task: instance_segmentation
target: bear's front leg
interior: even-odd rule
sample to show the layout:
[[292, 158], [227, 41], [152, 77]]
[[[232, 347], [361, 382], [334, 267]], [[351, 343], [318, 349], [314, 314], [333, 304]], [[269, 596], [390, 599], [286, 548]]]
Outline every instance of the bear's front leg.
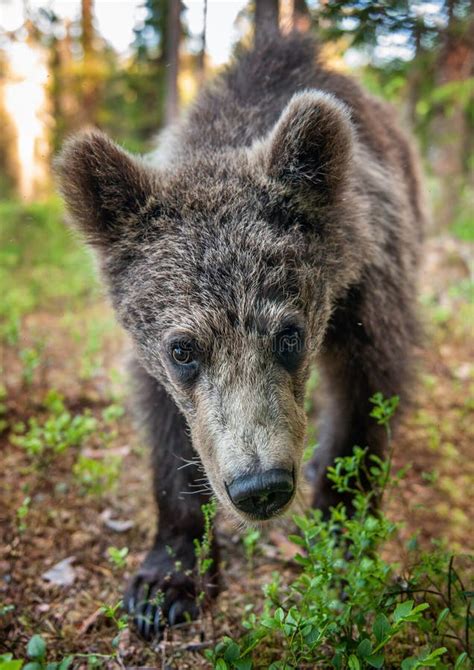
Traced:
[[351, 513], [351, 498], [335, 491], [332, 483], [327, 477], [327, 468], [333, 465], [336, 458], [351, 455], [355, 446], [368, 449], [370, 453], [382, 457], [387, 453], [387, 435], [385, 429], [370, 415], [373, 408], [370, 398], [379, 391], [386, 398], [398, 395], [402, 405], [391, 422], [392, 430], [400, 419], [400, 410], [405, 407], [413, 377], [413, 349], [417, 341], [418, 331], [411, 295], [402, 293], [394, 283], [378, 272], [363, 285], [351, 290], [334, 312], [327, 333], [319, 361], [323, 384], [323, 405], [320, 428], [319, 444], [309, 474], [315, 483], [313, 506], [322, 510], [327, 518], [331, 508], [342, 501]]
[[201, 505], [209, 501], [208, 488], [198, 458], [191, 445], [186, 422], [169, 396], [160, 384], [135, 363], [132, 370], [135, 384], [138, 418], [143, 424], [152, 449], [152, 458], [154, 478], [154, 492], [159, 514], [158, 529], [153, 546], [143, 563], [129, 584], [124, 597], [124, 605], [131, 616], [139, 633], [146, 639], [159, 636], [166, 625], [175, 625], [197, 617], [199, 611], [198, 598], [203, 590], [207, 598], [216, 597], [218, 590], [218, 548], [214, 540], [212, 550], [212, 566], [206, 575], [198, 577], [196, 571], [195, 539], [201, 540], [204, 532], [204, 521]]

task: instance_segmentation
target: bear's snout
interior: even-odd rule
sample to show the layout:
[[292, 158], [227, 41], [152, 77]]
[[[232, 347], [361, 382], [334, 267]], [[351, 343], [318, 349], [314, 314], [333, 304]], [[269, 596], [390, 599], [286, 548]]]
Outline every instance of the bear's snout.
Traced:
[[295, 487], [294, 476], [292, 472], [282, 468], [273, 468], [266, 471], [240, 476], [233, 480], [230, 484], [226, 484], [227, 493], [233, 505], [241, 512], [257, 520], [267, 520], [274, 516], [284, 509], [293, 497]]

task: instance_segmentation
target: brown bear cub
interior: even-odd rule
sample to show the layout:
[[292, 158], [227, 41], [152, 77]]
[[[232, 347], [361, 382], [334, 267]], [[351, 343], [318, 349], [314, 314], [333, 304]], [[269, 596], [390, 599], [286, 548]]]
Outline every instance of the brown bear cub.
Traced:
[[[327, 71], [317, 60], [312, 40], [294, 34], [240, 54], [230, 68], [203, 90], [185, 118], [163, 136], [161, 148], [145, 160], [129, 155], [100, 132], [85, 133], [68, 141], [55, 166], [73, 223], [95, 249], [119, 320], [131, 336], [137, 356], [132, 366], [139, 423], [145, 429], [153, 452], [154, 490], [159, 512], [159, 527], [153, 547], [127, 590], [125, 604], [145, 639], [196, 614], [193, 541], [203, 533], [202, 505], [213, 493], [227, 512], [248, 523], [274, 518], [289, 509], [300, 482], [306, 423], [304, 408], [305, 385], [311, 362], [317, 362], [324, 382], [324, 399], [313, 504], [327, 511], [338, 500], [324, 474], [328, 465], [360, 444], [382, 455], [385, 434], [370, 417], [370, 397], [376, 392], [406, 398], [412, 364], [410, 358], [417, 335], [415, 285], [424, 218], [418, 168], [409, 143], [396, 124], [391, 110], [344, 76]], [[213, 574], [209, 575], [209, 596], [217, 592], [217, 547]]]

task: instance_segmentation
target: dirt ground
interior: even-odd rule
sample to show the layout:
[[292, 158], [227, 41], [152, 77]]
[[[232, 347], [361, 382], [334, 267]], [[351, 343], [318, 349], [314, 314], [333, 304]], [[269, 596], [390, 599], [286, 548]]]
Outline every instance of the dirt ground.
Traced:
[[[100, 300], [72, 313], [65, 308], [30, 313], [22, 327], [26, 342], [42, 341], [41, 361], [28, 383], [16, 348], [4, 344], [1, 361], [6, 392], [3, 432], [0, 436], [0, 652], [10, 652], [23, 659], [27, 642], [34, 633], [42, 634], [48, 645], [48, 661], [75, 653], [77, 667], [95, 667], [91, 654], [107, 667], [209, 668], [201, 650], [222, 635], [237, 633], [246, 604], [261, 600], [261, 587], [274, 570], [291, 573], [296, 568], [291, 559], [294, 550], [283, 534], [288, 528], [273, 527], [262, 535], [251, 562], [246, 555], [240, 534], [226, 523], [219, 523], [219, 537], [222, 548], [223, 591], [212, 610], [199, 621], [167, 635], [162, 643], [148, 646], [126, 628], [116, 640], [117, 625], [101, 611], [104, 604], [114, 606], [120, 599], [124, 584], [143, 558], [155, 526], [146, 448], [132, 430], [128, 413], [103, 427], [112, 436], [104, 443], [100, 434], [91, 435], [80, 448], [88, 457], [99, 461], [113, 456], [121, 461], [120, 477], [114, 489], [90, 493], [79, 484], [73, 470], [78, 448], [71, 447], [41, 467], [11, 438], [15, 424], [46, 415], [42, 404], [46, 391], [57, 388], [71, 414], [90, 410], [102, 427], [104, 408], [124, 403], [124, 370], [122, 353], [126, 340], [114, 325], [110, 309]], [[441, 538], [456, 552], [473, 551], [472, 514], [474, 422], [473, 297], [465, 287], [473, 249], [447, 236], [429, 241], [422, 278], [422, 307], [427, 325], [426, 344], [420, 354], [420, 380], [416, 404], [408, 414], [395, 442], [395, 468], [412, 464], [403, 483], [387, 500], [391, 517], [404, 522], [402, 539], [417, 534], [423, 544]], [[44, 574], [58, 562], [71, 557], [73, 584], [61, 586], [46, 580]], [[108, 547], [129, 548], [129, 555], [115, 565], [108, 557]], [[20, 511], [29, 497], [26, 514]]]

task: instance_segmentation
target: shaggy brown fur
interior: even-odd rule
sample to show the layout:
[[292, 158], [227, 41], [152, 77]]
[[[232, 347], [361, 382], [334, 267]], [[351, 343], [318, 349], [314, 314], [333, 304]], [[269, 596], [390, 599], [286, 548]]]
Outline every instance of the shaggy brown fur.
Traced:
[[[271, 473], [298, 482], [305, 436], [304, 393], [310, 362], [318, 360], [323, 377], [326, 400], [321, 434], [314, 503], [326, 510], [337, 501], [326, 480], [325, 470], [335, 457], [350, 453], [355, 443], [383, 454], [384, 434], [369, 417], [369, 396], [378, 391], [406, 399], [412, 368], [410, 357], [417, 334], [415, 291], [417, 263], [424, 219], [417, 165], [409, 144], [387, 106], [367, 95], [351, 79], [329, 72], [316, 62], [312, 40], [294, 35], [241, 54], [226, 72], [202, 92], [182, 123], [164, 134], [161, 148], [145, 162], [127, 154], [98, 132], [81, 135], [68, 141], [56, 165], [73, 223], [95, 248], [120, 322], [132, 336], [138, 354], [134, 367], [138, 416], [153, 448], [156, 498], [161, 515], [155, 545], [127, 592], [126, 602], [145, 638], [159, 631], [165, 620], [172, 624], [195, 612], [193, 540], [204, 530], [200, 505], [213, 490], [225, 509], [242, 519], [265, 518], [284, 511], [290, 504], [270, 505], [254, 513], [237, 509], [229, 486]], [[216, 593], [217, 575], [209, 577], [209, 594]], [[164, 602], [156, 604], [156, 592], [164, 593]]]

